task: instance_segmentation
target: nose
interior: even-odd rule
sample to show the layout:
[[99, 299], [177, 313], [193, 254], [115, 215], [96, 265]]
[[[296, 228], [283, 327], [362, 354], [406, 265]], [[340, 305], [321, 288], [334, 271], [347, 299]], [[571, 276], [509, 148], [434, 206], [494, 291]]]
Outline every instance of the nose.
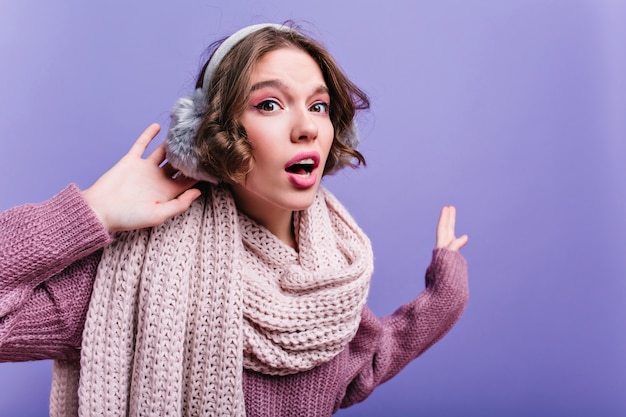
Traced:
[[291, 135], [292, 142], [307, 141], [316, 140], [318, 133], [318, 127], [313, 115], [305, 108], [294, 113], [294, 118]]

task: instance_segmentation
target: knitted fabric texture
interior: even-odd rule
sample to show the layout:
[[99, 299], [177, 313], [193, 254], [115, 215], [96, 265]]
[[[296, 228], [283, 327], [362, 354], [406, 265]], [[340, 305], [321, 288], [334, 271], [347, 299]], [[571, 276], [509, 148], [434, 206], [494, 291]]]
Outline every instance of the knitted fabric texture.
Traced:
[[169, 416], [215, 415], [245, 416], [242, 382], [243, 367], [272, 375], [285, 375], [308, 370], [335, 357], [355, 335], [366, 299], [373, 267], [373, 258], [369, 241], [339, 202], [321, 187], [312, 206], [294, 217], [299, 252], [294, 251], [265, 229], [237, 211], [230, 193], [226, 188], [210, 186], [203, 199], [197, 199], [189, 210], [158, 227], [120, 234], [114, 243], [105, 249], [97, 275], [84, 331], [80, 363], [55, 362], [50, 415]]

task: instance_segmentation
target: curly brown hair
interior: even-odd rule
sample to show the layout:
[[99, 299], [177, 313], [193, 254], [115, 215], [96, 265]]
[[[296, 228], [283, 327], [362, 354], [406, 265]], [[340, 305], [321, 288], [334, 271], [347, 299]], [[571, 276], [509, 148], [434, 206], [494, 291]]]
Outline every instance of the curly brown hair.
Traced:
[[[207, 94], [207, 113], [200, 126], [195, 141], [201, 167], [208, 173], [224, 182], [235, 183], [243, 180], [250, 169], [253, 156], [251, 143], [247, 140], [246, 132], [239, 120], [248, 100], [250, 78], [256, 64], [264, 55], [274, 50], [286, 47], [296, 47], [308, 53], [319, 65], [328, 88], [331, 102], [330, 117], [334, 130], [334, 137], [324, 170], [325, 175], [347, 166], [355, 167], [361, 164], [365, 165], [365, 159], [360, 152], [344, 143], [340, 139], [350, 126], [357, 110], [369, 109], [369, 100], [365, 93], [352, 83], [341, 70], [332, 57], [321, 44], [296, 30], [284, 30], [268, 27], [252, 33], [243, 39], [228, 52], [216, 69], [206, 88]], [[202, 88], [204, 73], [208, 65], [209, 59], [198, 76], [195, 88]], [[214, 52], [222, 41], [218, 41], [210, 47]]]

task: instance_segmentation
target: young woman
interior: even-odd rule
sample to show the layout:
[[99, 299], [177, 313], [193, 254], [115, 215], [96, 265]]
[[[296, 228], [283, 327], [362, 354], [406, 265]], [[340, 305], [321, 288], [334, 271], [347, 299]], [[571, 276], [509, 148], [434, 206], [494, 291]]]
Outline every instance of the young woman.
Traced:
[[263, 24], [244, 28], [221, 43], [199, 76], [196, 91], [176, 104], [166, 142], [145, 159], [141, 156], [160, 128], [153, 124], [139, 138], [127, 155], [88, 189], [82, 192], [72, 185], [45, 203], [14, 208], [0, 215], [0, 360], [9, 361], [55, 358], [51, 416], [132, 415], [329, 416], [339, 409], [360, 401], [442, 337], [460, 317], [468, 298], [466, 263], [457, 251], [466, 244], [468, 236], [454, 237], [455, 209], [444, 206], [439, 221], [433, 260], [426, 273], [426, 291], [388, 317], [377, 319], [365, 305], [374, 264], [369, 241], [340, 203], [319, 184], [324, 175], [365, 161], [358, 151], [354, 112], [368, 107], [367, 97], [345, 77], [326, 50], [320, 44], [285, 25]]

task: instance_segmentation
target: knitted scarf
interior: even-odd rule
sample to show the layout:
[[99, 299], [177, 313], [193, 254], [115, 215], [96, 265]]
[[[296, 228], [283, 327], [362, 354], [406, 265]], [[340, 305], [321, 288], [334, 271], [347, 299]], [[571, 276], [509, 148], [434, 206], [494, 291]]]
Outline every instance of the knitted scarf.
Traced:
[[227, 188], [210, 186], [204, 196], [193, 203], [189, 210], [158, 227], [123, 233], [104, 252], [97, 274], [84, 330], [80, 362], [55, 361], [50, 416], [203, 416], [208, 415], [245, 416], [242, 382], [244, 368], [272, 375], [285, 375], [308, 370], [335, 357], [355, 335], [368, 291], [373, 262], [369, 240], [342, 206], [328, 191], [321, 187], [311, 207], [295, 214], [294, 223], [299, 251], [295, 251], [261, 226], [237, 211], [232, 197]]

